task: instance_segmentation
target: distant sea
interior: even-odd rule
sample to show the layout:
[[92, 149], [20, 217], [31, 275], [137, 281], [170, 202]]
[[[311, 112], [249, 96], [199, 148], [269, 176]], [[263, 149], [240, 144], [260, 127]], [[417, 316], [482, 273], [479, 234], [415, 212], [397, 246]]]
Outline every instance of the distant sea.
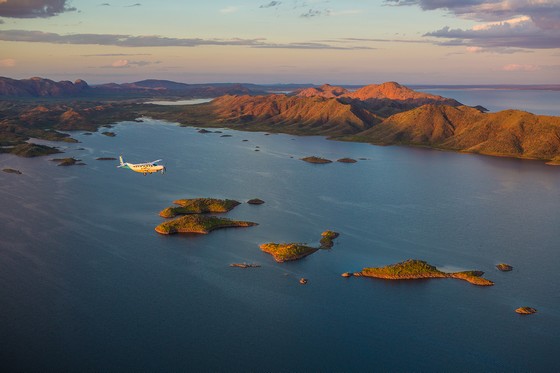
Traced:
[[527, 111], [536, 114], [560, 116], [560, 91], [546, 90], [525, 90], [503, 89], [484, 89], [480, 88], [466, 89], [448, 89], [439, 88], [435, 89], [416, 89], [416, 90], [446, 97], [453, 98], [466, 105], [473, 106], [480, 105], [493, 112], [502, 110], [513, 109]]
[[[393, 146], [387, 147], [327, 140], [321, 137], [303, 137], [228, 130], [204, 134], [169, 123], [145, 118], [143, 123], [121, 122], [112, 129], [117, 137], [72, 133], [80, 144], [55, 143], [69, 156], [83, 160], [85, 166], [59, 167], [47, 157], [28, 159], [0, 154], [0, 168], [17, 168], [23, 175], [0, 172], [0, 362], [3, 371], [116, 371], [268, 372], [433, 371], [551, 372], [560, 370], [560, 282], [558, 278], [560, 231], [560, 169], [539, 162]], [[256, 197], [266, 202], [258, 207], [244, 203], [223, 216], [257, 222], [259, 226], [215, 231], [208, 235], [160, 236], [153, 228], [164, 220], [157, 213], [177, 199], [199, 197], [231, 198], [243, 202]], [[343, 278], [340, 274], [411, 259], [423, 259], [445, 271], [482, 270], [495, 286], [479, 287], [455, 279], [391, 282], [366, 278]], [[305, 242], [315, 245], [326, 228], [341, 233], [331, 250], [321, 250], [297, 262], [277, 263], [258, 246], [266, 242]], [[121, 153], [128, 162], [140, 162], [163, 158], [168, 173], [145, 176], [115, 167], [117, 161], [97, 161], [97, 157], [118, 157]], [[358, 158], [358, 163], [317, 165], [298, 160], [310, 154], [335, 160], [344, 157]], [[522, 305], [537, 308], [535, 315], [521, 316], [513, 311]], [[260, 268], [231, 268], [230, 263], [260, 263]], [[513, 266], [513, 272], [499, 272], [494, 266], [502, 261]], [[491, 106], [489, 99], [464, 103]], [[309, 279], [307, 285], [298, 284], [301, 277]]]

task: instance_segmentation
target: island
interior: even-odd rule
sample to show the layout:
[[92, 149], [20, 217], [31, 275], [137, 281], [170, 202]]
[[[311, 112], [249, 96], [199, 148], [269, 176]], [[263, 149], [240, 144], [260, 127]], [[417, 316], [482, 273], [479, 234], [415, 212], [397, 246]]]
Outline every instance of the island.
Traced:
[[497, 264], [496, 267], [497, 269], [504, 272], [511, 271], [513, 270], [513, 267], [511, 265], [503, 263], [499, 263], [501, 264]]
[[388, 280], [412, 280], [438, 278], [453, 278], [463, 280], [475, 285], [482, 286], [492, 286], [494, 283], [482, 277], [483, 272], [479, 271], [468, 271], [449, 273], [440, 271], [436, 267], [429, 264], [425, 261], [412, 259], [383, 267], [371, 268], [365, 268], [360, 272], [353, 274], [356, 276], [360, 276], [376, 278]]
[[326, 230], [328, 231], [325, 231], [321, 234], [322, 238], [321, 237], [320, 244], [322, 249], [328, 249], [332, 248], [334, 244], [333, 240], [339, 236], [339, 233], [330, 230]]
[[315, 156], [308, 156], [310, 157], [305, 157], [300, 159], [302, 160], [309, 163], [320, 164], [325, 164], [332, 163], [332, 161], [331, 160]]
[[340, 158], [342, 159], [338, 159], [337, 162], [344, 163], [356, 163], [357, 161], [357, 160], [350, 158]]
[[160, 216], [166, 218], [171, 218], [180, 215], [210, 213], [224, 213], [231, 210], [240, 204], [239, 201], [226, 199], [225, 200], [212, 198], [195, 198], [193, 199], [182, 199], [173, 201], [174, 204], [179, 205], [179, 207], [170, 207], [166, 208], [159, 213]]
[[251, 199], [246, 202], [249, 204], [258, 205], [263, 204], [266, 202], [262, 200], [257, 198], [253, 198], [255, 199]]
[[318, 248], [311, 247], [307, 245], [302, 243], [265, 243], [260, 245], [261, 250], [272, 255], [276, 262], [282, 262], [298, 260], [316, 252]]
[[0, 153], [10, 153], [19, 156], [28, 158], [41, 156], [54, 154], [61, 153], [61, 151], [53, 147], [38, 144], [28, 143], [24, 143], [10, 147], [0, 147]]
[[155, 228], [156, 232], [166, 235], [177, 233], [186, 233], [207, 234], [216, 229], [236, 227], [249, 227], [258, 225], [257, 223], [246, 221], [239, 221], [212, 216], [197, 215], [187, 215], [168, 221], [162, 223]]
[[58, 166], [64, 166], [81, 165], [85, 165], [85, 164], [81, 162], [81, 160], [73, 158], [69, 157], [71, 158], [58, 158], [50, 160], [58, 163]]
[[536, 313], [538, 311], [534, 308], [525, 306], [516, 309], [515, 312], [522, 315], [527, 315]]
[[116, 135], [116, 133], [108, 131], [104, 131], [106, 132], [102, 132], [102, 134], [108, 137], [115, 137]]
[[262, 267], [258, 264], [248, 263], [234, 263], [230, 264], [230, 267], [245, 268], [255, 268]]
[[18, 170], [10, 168], [5, 168], [1, 171], [8, 173], [12, 173], [14, 174], [21, 175], [22, 173], [22, 172]]
[[97, 158], [96, 159], [96, 160], [105, 161], [113, 161], [118, 160], [114, 157], [99, 157]]

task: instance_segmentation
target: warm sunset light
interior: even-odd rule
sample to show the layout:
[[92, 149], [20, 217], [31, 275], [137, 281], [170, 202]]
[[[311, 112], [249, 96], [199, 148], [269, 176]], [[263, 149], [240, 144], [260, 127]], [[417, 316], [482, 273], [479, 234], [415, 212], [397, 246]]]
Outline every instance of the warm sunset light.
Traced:
[[55, 79], [82, 78], [92, 83], [132, 81], [147, 77], [188, 82], [221, 82], [286, 83], [290, 82], [364, 84], [374, 81], [398, 80], [404, 83], [459, 84], [506, 83], [550, 83], [551, 77], [560, 75], [559, 53], [560, 35], [559, 3], [554, 0], [530, 1], [459, 1], [399, 0], [305, 1], [301, 0], [269, 1], [242, 0], [235, 3], [224, 1], [195, 2], [174, 0], [133, 2], [118, 0], [108, 2], [51, 0], [4, 0], [0, 4], [0, 75], [24, 79], [34, 74]]

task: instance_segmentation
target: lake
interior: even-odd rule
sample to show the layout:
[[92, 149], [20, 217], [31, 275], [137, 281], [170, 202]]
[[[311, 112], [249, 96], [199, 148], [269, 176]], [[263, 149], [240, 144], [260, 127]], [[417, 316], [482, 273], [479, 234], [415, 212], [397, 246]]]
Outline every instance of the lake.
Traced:
[[[537, 162], [400, 147], [385, 147], [325, 140], [321, 138], [232, 131], [205, 134], [169, 123], [146, 119], [144, 123], [122, 122], [112, 129], [118, 136], [73, 134], [81, 143], [63, 144], [66, 155], [84, 160], [85, 166], [59, 167], [47, 157], [28, 159], [0, 154], [0, 167], [20, 169], [22, 176], [0, 172], [0, 332], [2, 368], [9, 371], [259, 371], [264, 372], [355, 371], [558, 371], [560, 342], [560, 284], [557, 273], [560, 262], [560, 169]], [[157, 213], [177, 199], [199, 197], [231, 198], [243, 202], [256, 197], [267, 202], [259, 207], [244, 203], [223, 216], [260, 223], [256, 227], [219, 230], [204, 236], [189, 235], [159, 236], [153, 228], [164, 220]], [[398, 262], [411, 258], [422, 259], [446, 271], [480, 269], [496, 286], [479, 287], [455, 279], [391, 282], [366, 278], [342, 278], [340, 274]], [[266, 242], [318, 242], [321, 232], [329, 228], [341, 233], [331, 250], [321, 250], [297, 262], [277, 263], [258, 246]], [[118, 157], [121, 153], [129, 163], [163, 158], [168, 172], [146, 176], [116, 167], [118, 161], [97, 161], [96, 157]], [[343, 157], [364, 158], [353, 164], [314, 165], [298, 160], [311, 154], [335, 160]], [[536, 315], [520, 316], [513, 311], [520, 306], [536, 307]], [[499, 272], [494, 266], [501, 261], [513, 265], [513, 272]], [[230, 263], [260, 263], [260, 268], [231, 268]], [[301, 276], [310, 280], [306, 286], [298, 284]]]

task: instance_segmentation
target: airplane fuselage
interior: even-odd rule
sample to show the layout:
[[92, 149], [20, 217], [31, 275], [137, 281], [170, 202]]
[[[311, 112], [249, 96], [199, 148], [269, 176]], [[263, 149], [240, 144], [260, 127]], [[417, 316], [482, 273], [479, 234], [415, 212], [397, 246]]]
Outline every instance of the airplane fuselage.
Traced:
[[136, 172], [145, 174], [147, 173], [151, 173], [160, 172], [164, 169], [164, 165], [154, 165], [149, 163], [143, 164], [135, 164], [125, 163], [125, 167], [122, 168], [128, 168]]
[[122, 156], [119, 156], [120, 164], [118, 167], [132, 170], [132, 171], [144, 174], [144, 175], [159, 172], [164, 173], [166, 169], [164, 165], [158, 164], [159, 160], [151, 162], [134, 164], [132, 163], [124, 162]]

